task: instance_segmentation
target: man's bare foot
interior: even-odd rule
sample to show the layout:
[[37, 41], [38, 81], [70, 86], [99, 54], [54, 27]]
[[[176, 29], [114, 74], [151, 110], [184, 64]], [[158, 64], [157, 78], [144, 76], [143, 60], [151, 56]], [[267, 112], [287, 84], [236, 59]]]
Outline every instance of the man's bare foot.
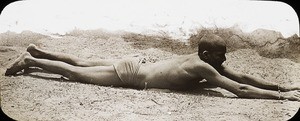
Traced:
[[39, 58], [42, 54], [41, 50], [37, 48], [39, 47], [35, 46], [37, 45], [31, 44], [27, 47], [27, 52], [28, 52], [34, 57]]
[[26, 58], [30, 58], [31, 57], [30, 53], [26, 52], [27, 53], [24, 53], [13, 62], [8, 68], [5, 73], [5, 76], [13, 75], [22, 70], [28, 66], [25, 60]]

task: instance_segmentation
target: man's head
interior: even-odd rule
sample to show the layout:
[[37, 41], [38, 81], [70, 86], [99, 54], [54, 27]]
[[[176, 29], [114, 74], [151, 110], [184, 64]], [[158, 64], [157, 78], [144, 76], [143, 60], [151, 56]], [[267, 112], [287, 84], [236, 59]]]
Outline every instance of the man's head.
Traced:
[[225, 55], [226, 51], [226, 44], [224, 40], [220, 37], [216, 35], [212, 34], [208, 34], [206, 35], [205, 35], [199, 40], [198, 45], [198, 54], [201, 59], [202, 60], [208, 63], [214, 67], [220, 67], [222, 64], [226, 59]]

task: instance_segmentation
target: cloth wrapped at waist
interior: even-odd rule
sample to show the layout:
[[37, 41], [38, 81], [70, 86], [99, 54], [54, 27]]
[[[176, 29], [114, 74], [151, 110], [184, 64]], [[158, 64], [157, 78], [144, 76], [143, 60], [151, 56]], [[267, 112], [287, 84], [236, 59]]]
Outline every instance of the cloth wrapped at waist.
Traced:
[[139, 81], [137, 76], [139, 72], [140, 67], [143, 62], [143, 59], [141, 58], [128, 58], [120, 61], [120, 62], [113, 65], [116, 71], [116, 72], [120, 79], [125, 85], [125, 86], [132, 87], [138, 87], [140, 84], [141, 79]]

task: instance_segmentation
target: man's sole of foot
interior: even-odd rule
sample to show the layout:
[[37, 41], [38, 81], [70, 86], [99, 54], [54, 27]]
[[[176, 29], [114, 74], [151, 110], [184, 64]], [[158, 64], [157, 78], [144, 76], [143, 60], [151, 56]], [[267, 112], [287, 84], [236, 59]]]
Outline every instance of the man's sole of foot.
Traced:
[[37, 46], [33, 44], [29, 44], [29, 46], [27, 48], [27, 52], [28, 52], [34, 57], [38, 57], [39, 56], [39, 52], [36, 51], [38, 51]]
[[26, 56], [30, 56], [30, 53], [26, 52], [27, 53], [24, 53], [19, 57], [15, 60], [13, 64], [9, 66], [10, 67], [6, 70], [5, 75], [6, 76], [14, 75], [18, 72], [24, 69], [25, 67], [26, 69], [26, 64], [24, 60]]

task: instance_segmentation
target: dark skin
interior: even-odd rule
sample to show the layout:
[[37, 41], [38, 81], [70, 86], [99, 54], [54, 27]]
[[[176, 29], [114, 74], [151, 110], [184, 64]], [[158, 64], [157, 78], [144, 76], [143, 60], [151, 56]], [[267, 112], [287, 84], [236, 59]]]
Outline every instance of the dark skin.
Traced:
[[[252, 85], [259, 88], [270, 90], [288, 92], [286, 91], [296, 90], [300, 90], [300, 86], [298, 85], [289, 85], [281, 86], [277, 84], [273, 83], [270, 82], [260, 78], [258, 78], [254, 76], [241, 73], [235, 71], [229, 67], [228, 67], [223, 64], [222, 63], [227, 60], [226, 59], [225, 52], [211, 52], [216, 54], [208, 54], [207, 50], [206, 52], [202, 52], [204, 53], [203, 56], [211, 56], [205, 58], [211, 58], [212, 62], [206, 62], [209, 63], [214, 67], [220, 74], [226, 77], [239, 83], [245, 84]], [[206, 60], [203, 58], [202, 56], [203, 60]]]
[[[285, 86], [280, 86], [252, 76], [238, 73], [227, 67], [223, 63], [226, 59], [226, 50], [221, 51], [206, 51], [175, 57], [171, 59], [142, 65], [139, 69], [137, 76], [136, 89], [159, 89], [182, 90], [194, 88], [194, 85], [202, 85], [198, 81], [205, 79], [209, 85], [223, 88], [233, 93], [241, 98], [277, 99], [284, 99], [300, 101], [300, 94], [299, 87]], [[124, 85], [118, 76], [113, 65], [114, 63], [118, 63], [120, 60], [100, 60], [92, 61], [78, 58], [78, 57], [62, 53], [43, 50], [38, 48], [34, 45], [30, 45], [27, 49], [28, 52], [19, 57], [6, 71], [6, 75], [13, 75], [25, 68], [32, 67], [38, 67], [50, 72], [62, 75], [69, 79], [69, 80], [84, 83], [89, 83], [104, 86], [110, 86], [123, 87], [129, 85]], [[278, 88], [282, 92], [278, 93]]]
[[[299, 94], [300, 86], [295, 85], [293, 86], [281, 86], [277, 84], [273, 83], [270, 82], [260, 78], [255, 77], [251, 75], [248, 75], [237, 72], [228, 67], [223, 64], [222, 63], [227, 60], [226, 59], [226, 51], [218, 51], [214, 52], [204, 51], [203, 54], [198, 55], [204, 60], [216, 69], [219, 74], [227, 78], [240, 84], [245, 86], [246, 87], [241, 86], [240, 88], [245, 88], [246, 90], [253, 89], [257, 91], [256, 93], [268, 93], [272, 94], [273, 92], [271, 91], [280, 91], [285, 92], [291, 99], [289, 100], [298, 100], [299, 102]], [[247, 94], [251, 96], [251, 93]], [[250, 86], [250, 87], [247, 86], [251, 85]], [[264, 91], [267, 90], [269, 90], [268, 91]], [[241, 97], [243, 96], [238, 96]], [[265, 97], [260, 97], [263, 98]]]

